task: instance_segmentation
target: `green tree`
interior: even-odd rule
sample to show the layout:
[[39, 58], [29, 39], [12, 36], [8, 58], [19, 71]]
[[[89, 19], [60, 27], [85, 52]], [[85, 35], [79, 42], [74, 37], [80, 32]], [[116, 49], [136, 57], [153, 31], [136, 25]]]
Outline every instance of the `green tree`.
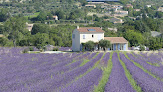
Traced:
[[155, 15], [155, 17], [162, 18], [163, 16], [163, 12], [157, 11]]
[[10, 13], [7, 9], [3, 8], [0, 10], [0, 22], [4, 22], [5, 21], [10, 17]]
[[94, 49], [94, 42], [93, 41], [89, 41], [85, 43], [85, 46], [88, 51], [93, 51]]
[[73, 12], [71, 12], [69, 16], [70, 21], [71, 20], [74, 20], [76, 18], [76, 14]]
[[5, 46], [7, 43], [8, 39], [4, 37], [0, 37], [0, 44], [1, 46]]
[[88, 3], [86, 0], [85, 0], [80, 0], [80, 1], [83, 7], [84, 6]]
[[129, 10], [128, 8], [129, 14], [127, 15], [132, 16], [133, 16], [133, 11], [134, 13], [133, 8], [130, 7]]
[[53, 16], [50, 11], [47, 15], [47, 19], [48, 19], [52, 20], [53, 18]]
[[37, 16], [37, 20], [43, 22], [46, 20], [47, 16], [46, 12], [39, 12], [41, 13]]
[[19, 40], [21, 36], [20, 34], [24, 32], [26, 27], [25, 22], [27, 21], [22, 17], [12, 17], [6, 21], [4, 25], [5, 25], [5, 30], [4, 28], [5, 32], [6, 33], [7, 33], [8, 38], [12, 40], [15, 48], [16, 46], [17, 40]]
[[37, 32], [42, 33], [48, 33], [50, 31], [50, 27], [48, 25], [44, 24], [34, 24], [31, 32], [32, 35], [39, 33]]
[[35, 46], [39, 49], [43, 49], [44, 46], [48, 43], [49, 39], [49, 35], [45, 33], [38, 33], [32, 37], [34, 37], [34, 46]]
[[99, 44], [103, 49], [105, 52], [106, 48], [107, 48], [111, 46], [110, 41], [101, 39], [99, 42]]
[[33, 44], [31, 44], [32, 40], [31, 42], [30, 39], [33, 40], [32, 36], [30, 32], [31, 31], [26, 30], [28, 31], [26, 31], [21, 34], [23, 36], [19, 39], [19, 43], [18, 41], [19, 46], [29, 46]]
[[60, 37], [56, 35], [55, 35], [53, 39], [55, 41], [55, 45], [58, 46], [64, 46], [64, 44], [61, 37]]
[[58, 17], [60, 19], [64, 19], [64, 12], [61, 10], [57, 10], [55, 13]]
[[145, 49], [146, 48], [142, 45], [140, 45], [140, 51], [144, 51]]
[[161, 39], [163, 38], [153, 38], [155, 37], [151, 38], [149, 44], [150, 44], [149, 47], [150, 50], [156, 50], [161, 49], [163, 45], [163, 40], [161, 43]]
[[144, 39], [141, 33], [137, 32], [136, 32], [133, 30], [127, 30], [125, 34], [124, 35], [125, 38], [129, 41], [131, 46], [138, 46], [136, 45], [144, 44]]
[[0, 25], [0, 34], [3, 34], [4, 29], [4, 25]]
[[137, 20], [136, 22], [135, 20], [135, 29], [140, 32], [142, 33], [146, 32], [150, 32], [151, 31], [149, 27], [141, 20]]
[[121, 0], [119, 1], [123, 4], [126, 4], [130, 1], [128, 0]]

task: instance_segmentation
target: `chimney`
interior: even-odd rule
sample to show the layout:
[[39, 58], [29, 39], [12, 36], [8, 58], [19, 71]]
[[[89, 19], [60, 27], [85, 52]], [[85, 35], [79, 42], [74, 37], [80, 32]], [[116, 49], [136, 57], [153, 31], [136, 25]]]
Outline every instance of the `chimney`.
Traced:
[[77, 29], [79, 29], [79, 26], [77, 26]]

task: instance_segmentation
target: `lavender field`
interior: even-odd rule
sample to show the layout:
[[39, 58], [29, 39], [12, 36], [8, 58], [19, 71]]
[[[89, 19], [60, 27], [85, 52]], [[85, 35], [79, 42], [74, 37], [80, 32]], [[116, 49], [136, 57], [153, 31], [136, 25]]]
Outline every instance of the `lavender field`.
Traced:
[[[31, 54], [21, 52], [25, 49], [23, 48], [5, 48], [1, 47], [0, 50], [0, 92], [163, 92], [163, 52], [153, 53], [145, 52], [147, 53], [139, 52], [141, 53], [127, 52], [79, 52], [81, 53], [74, 52], [55, 54], [48, 54], [36, 53], [38, 54], [30, 53]], [[61, 49], [67, 49], [66, 47]]]

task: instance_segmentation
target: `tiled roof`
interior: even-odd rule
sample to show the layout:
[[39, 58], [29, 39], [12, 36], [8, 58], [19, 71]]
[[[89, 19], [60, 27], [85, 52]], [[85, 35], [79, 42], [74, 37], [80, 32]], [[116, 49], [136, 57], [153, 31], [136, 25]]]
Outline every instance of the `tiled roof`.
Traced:
[[53, 18], [59, 17], [57, 16], [53, 16]]
[[128, 43], [128, 42], [125, 38], [121, 37], [104, 37], [105, 40], [108, 40], [112, 43]]
[[[99, 27], [81, 27], [77, 29], [79, 32], [100, 32], [104, 33], [104, 31]], [[92, 30], [92, 29], [96, 31], [89, 31], [90, 29]]]

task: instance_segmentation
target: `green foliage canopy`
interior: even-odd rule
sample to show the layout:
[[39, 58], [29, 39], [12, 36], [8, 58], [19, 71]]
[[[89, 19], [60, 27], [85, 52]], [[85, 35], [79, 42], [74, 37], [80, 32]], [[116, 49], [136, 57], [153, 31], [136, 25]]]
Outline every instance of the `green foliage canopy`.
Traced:
[[99, 44], [103, 49], [105, 52], [105, 49], [111, 46], [110, 41], [101, 39], [99, 42]]
[[8, 37], [8, 38], [12, 40], [15, 47], [16, 47], [16, 41], [20, 39], [21, 39], [21, 34], [25, 31], [26, 25], [25, 24], [26, 20], [22, 17], [12, 17], [6, 21], [4, 25], [5, 31], [4, 29], [4, 33], [7, 33]]
[[93, 41], [89, 41], [85, 43], [85, 46], [87, 50], [92, 51], [94, 50], [94, 42]]
[[125, 38], [129, 41], [131, 46], [137, 46], [141, 44], [143, 44], [144, 40], [144, 39], [141, 33], [136, 32], [133, 30], [130, 30], [126, 31], [126, 33], [124, 35]]

